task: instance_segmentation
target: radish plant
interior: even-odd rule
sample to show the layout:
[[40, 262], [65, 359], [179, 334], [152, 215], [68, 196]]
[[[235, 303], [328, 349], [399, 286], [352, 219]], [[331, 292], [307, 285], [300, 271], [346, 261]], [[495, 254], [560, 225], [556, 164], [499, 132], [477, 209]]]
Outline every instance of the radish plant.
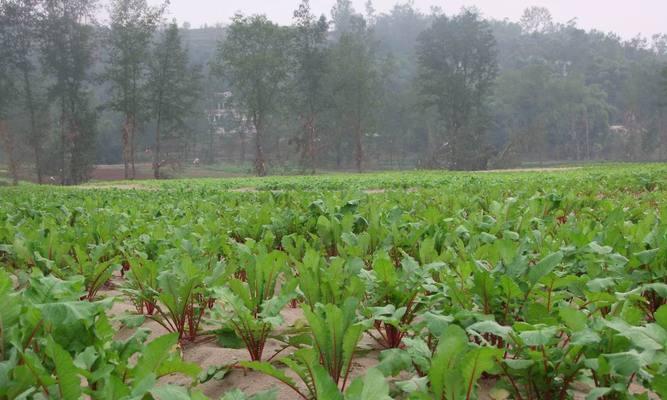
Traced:
[[296, 374], [302, 382], [303, 387], [269, 362], [241, 362], [242, 366], [267, 374], [279, 380], [290, 387], [303, 399], [356, 399], [364, 390], [364, 385], [373, 385], [379, 391], [371, 398], [388, 399], [388, 387], [381, 373], [375, 370], [368, 371], [366, 377], [354, 380], [346, 391], [346, 387], [350, 381], [350, 376], [354, 355], [359, 341], [365, 328], [363, 323], [359, 322], [357, 316], [358, 300], [349, 297], [341, 307], [331, 304], [323, 305], [318, 303], [313, 310], [304, 304], [304, 313], [310, 326], [313, 346], [300, 349], [289, 356], [278, 360]]
[[404, 257], [399, 267], [396, 267], [390, 257], [385, 253], [377, 253], [373, 261], [372, 270], [365, 273], [367, 298], [365, 302], [365, 310], [366, 316], [374, 321], [374, 333], [368, 332], [380, 345], [386, 348], [393, 348], [400, 347], [403, 339], [410, 332], [412, 322], [427, 305], [426, 296], [429, 287], [433, 287], [430, 269], [442, 266], [439, 264], [434, 264], [427, 266], [421, 266], [412, 258], [408, 256]]
[[299, 289], [310, 308], [314, 308], [316, 303], [342, 305], [347, 298], [359, 298], [363, 293], [364, 289], [363, 284], [358, 275], [362, 267], [361, 262], [355, 262], [354, 258], [347, 261], [342, 258], [331, 258], [329, 263], [315, 250], [310, 249], [305, 252], [302, 262], [296, 262], [295, 268], [299, 285]]
[[216, 289], [217, 296], [220, 300], [220, 305], [215, 309], [213, 320], [223, 324], [223, 331], [232, 332], [244, 343], [252, 360], [261, 360], [266, 342], [274, 328], [283, 322], [280, 312], [287, 303], [295, 296], [296, 280], [292, 279], [283, 282], [279, 289], [279, 283], [287, 270], [287, 259], [284, 253], [276, 251], [266, 252], [261, 249], [259, 254], [241, 258], [249, 263], [243, 266], [246, 278], [245, 282], [237, 278], [230, 278], [225, 286]]

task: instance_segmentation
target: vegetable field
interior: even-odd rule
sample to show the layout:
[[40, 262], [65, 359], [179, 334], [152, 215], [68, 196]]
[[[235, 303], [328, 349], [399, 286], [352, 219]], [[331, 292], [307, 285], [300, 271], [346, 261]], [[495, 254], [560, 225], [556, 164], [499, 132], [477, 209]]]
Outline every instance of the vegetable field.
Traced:
[[316, 399], [320, 400], [447, 399], [667, 399], [667, 165], [620, 165], [545, 172], [469, 173], [423, 172], [249, 179], [136, 182], [129, 186], [59, 188], [30, 185], [0, 189], [0, 399]]

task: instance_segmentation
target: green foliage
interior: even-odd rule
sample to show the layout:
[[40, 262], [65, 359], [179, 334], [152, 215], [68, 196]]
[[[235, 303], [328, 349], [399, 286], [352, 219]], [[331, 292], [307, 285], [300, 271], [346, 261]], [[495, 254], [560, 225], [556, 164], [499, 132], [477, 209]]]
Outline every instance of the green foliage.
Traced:
[[216, 67], [219, 74], [223, 76], [233, 89], [234, 101], [254, 126], [256, 139], [255, 154], [255, 171], [258, 176], [266, 175], [266, 168], [263, 149], [268, 120], [278, 106], [281, 89], [285, 86], [289, 68], [288, 57], [289, 41], [288, 30], [275, 24], [262, 15], [258, 15], [247, 17], [239, 14], [234, 17], [229, 27], [225, 41], [221, 43], [217, 53]]
[[155, 121], [155, 147], [153, 163], [153, 172], [156, 179], [161, 178], [160, 169], [162, 163], [161, 142], [163, 138], [176, 138], [181, 145], [185, 146], [189, 139], [184, 132], [187, 128], [186, 119], [195, 113], [201, 84], [201, 73], [199, 68], [190, 66], [188, 62], [188, 50], [182, 45], [182, 39], [178, 26], [174, 20], [163, 32], [160, 39], [154, 46], [148, 67], [149, 71], [145, 89], [148, 93], [150, 118]]
[[364, 329], [362, 325], [357, 322], [357, 313], [358, 300], [354, 298], [348, 298], [341, 307], [331, 304], [324, 305], [320, 304], [316, 305], [314, 309], [304, 305], [304, 313], [312, 331], [314, 345], [322, 365], [336, 384], [340, 384], [341, 380], [344, 389], [349, 374], [353, 356]]
[[[180, 182], [159, 183], [153, 191], [46, 189], [30, 186], [8, 189], [0, 197], [0, 300], [0, 397], [203, 398], [195, 388], [164, 385], [166, 375], [185, 374], [197, 384], [239, 373], [240, 366], [276, 377], [305, 399], [413, 398], [478, 398], [488, 386], [495, 397], [567, 399], [590, 387], [589, 397], [607, 400], [642, 398], [627, 387], [665, 394], [665, 344], [667, 340], [664, 166], [653, 165], [603, 169], [597, 167], [558, 173], [468, 174], [373, 174], [353, 179], [348, 176], [191, 182], [187, 191]], [[179, 358], [199, 339], [208, 340], [214, 334], [222, 347], [249, 349], [247, 360], [207, 368], [205, 372]], [[119, 292], [96, 283], [107, 280], [109, 268], [114, 271], [111, 281], [138, 309], [112, 319]], [[378, 331], [395, 337], [394, 346], [376, 346], [362, 335]], [[142, 326], [148, 318], [172, 333], [151, 340]], [[258, 192], [236, 193], [221, 189], [260, 183]], [[360, 366], [380, 351], [378, 366], [368, 371]], [[365, 194], [356, 185], [386, 187], [384, 192]], [[270, 339], [279, 347], [266, 359], [262, 351]], [[301, 299], [304, 319], [292, 308]], [[273, 192], [283, 182], [287, 190]]]
[[378, 337], [373, 336], [383, 347], [390, 348], [401, 347], [403, 338], [408, 333], [415, 318], [428, 306], [426, 296], [427, 288], [432, 287], [431, 269], [438, 269], [444, 267], [443, 263], [426, 266], [420, 266], [413, 258], [406, 256], [397, 267], [386, 253], [378, 253], [373, 261], [372, 269], [366, 276], [366, 291], [372, 295], [367, 296], [366, 305], [366, 316], [373, 319]]
[[419, 80], [420, 90], [426, 101], [437, 109], [439, 120], [444, 121], [446, 128], [445, 137], [436, 143], [437, 148], [430, 156], [435, 160], [444, 149], [450, 167], [454, 169], [484, 169], [489, 156], [485, 139], [485, 131], [487, 123], [486, 107], [493, 83], [498, 73], [496, 42], [489, 23], [482, 19], [476, 11], [464, 9], [461, 13], [450, 18], [443, 15], [437, 17], [429, 28], [419, 36], [417, 50], [419, 61]]
[[[296, 280], [291, 280], [282, 284], [279, 291], [277, 285], [287, 270], [287, 259], [284, 253], [276, 251], [266, 252], [260, 245], [259, 254], [253, 254], [247, 245], [238, 245], [245, 281], [237, 278], [230, 279], [225, 287], [219, 289], [217, 295], [221, 302], [221, 306], [216, 313], [216, 317], [224, 323], [223, 332], [234, 332], [245, 344], [252, 360], [261, 360], [265, 344], [272, 330], [283, 322], [280, 312], [284, 307], [295, 295]], [[232, 338], [221, 336], [223, 343]]]
[[[106, 315], [111, 301], [91, 302], [79, 300], [83, 287], [83, 280], [63, 281], [53, 277], [32, 276], [27, 288], [12, 292], [8, 276], [4, 271], [0, 271], [0, 296], [5, 300], [11, 299], [9, 312], [3, 314], [1, 336], [3, 351], [0, 355], [0, 396], [14, 398], [33, 393], [51, 398], [74, 399], [84, 395], [96, 398], [120, 398], [126, 396], [150, 396], [153, 390], [162, 391], [169, 387], [154, 388], [157, 379], [176, 372], [193, 378], [201, 371], [198, 366], [183, 362], [175, 349], [178, 338], [177, 334], [165, 335], [148, 343], [146, 330], [139, 330], [131, 337], [123, 341], [113, 339], [114, 331]], [[81, 385], [84, 378], [89, 385]], [[129, 363], [131, 358], [136, 358], [136, 362]]]
[[359, 271], [354, 268], [354, 263], [348, 262], [342, 258], [332, 258], [328, 265], [325, 260], [317, 251], [310, 249], [305, 252], [302, 262], [297, 262], [295, 269], [298, 278], [299, 288], [307, 304], [313, 309], [317, 303], [342, 306], [347, 298], [358, 298], [362, 295], [364, 288], [361, 280], [358, 276]]

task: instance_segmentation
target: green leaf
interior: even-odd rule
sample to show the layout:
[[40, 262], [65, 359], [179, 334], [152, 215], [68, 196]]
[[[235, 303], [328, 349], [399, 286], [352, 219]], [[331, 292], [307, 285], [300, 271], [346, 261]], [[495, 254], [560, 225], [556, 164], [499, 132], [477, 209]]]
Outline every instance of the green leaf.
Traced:
[[235, 330], [230, 328], [224, 328], [216, 331], [217, 343], [221, 346], [226, 348], [237, 349], [241, 349], [245, 348], [245, 344], [241, 338], [237, 334]]
[[248, 396], [239, 389], [235, 389], [227, 392], [219, 399], [222, 400], [275, 400], [277, 397], [277, 390], [273, 389], [267, 391], [263, 391], [250, 396]]
[[150, 393], [154, 396], [156, 400], [191, 400], [191, 397], [186, 388], [180, 386], [170, 385], [160, 385], [150, 390]]
[[661, 305], [655, 313], [655, 319], [658, 324], [664, 329], [667, 330], [667, 305]]
[[521, 332], [519, 336], [526, 346], [546, 346], [559, 339], [556, 336], [558, 328], [554, 326], [550, 326], [539, 329], [528, 331]]
[[293, 388], [297, 386], [295, 381], [291, 378], [286, 375], [283, 371], [278, 369], [274, 366], [268, 362], [252, 361], [243, 361], [239, 363], [243, 367], [266, 374], [276, 379]]
[[584, 330], [573, 333], [571, 337], [570, 343], [574, 345], [585, 345], [599, 343], [601, 339], [599, 335], [594, 331], [590, 329], [584, 329]]
[[563, 306], [558, 309], [560, 318], [564, 321], [565, 325], [573, 331], [579, 331], [583, 330], [586, 326], [587, 322], [587, 318], [585, 314], [581, 311], [567, 306]]
[[467, 348], [468, 342], [468, 337], [463, 329], [456, 325], [450, 325], [445, 330], [440, 340], [431, 364], [431, 368], [428, 374], [432, 390], [437, 398], [443, 398], [446, 392], [451, 392], [450, 384], [457, 381], [461, 382], [462, 378], [458, 364], [460, 358]]
[[311, 365], [311, 369], [313, 376], [313, 382], [315, 387], [316, 397], [318, 399], [343, 400], [343, 395], [338, 388], [336, 384], [325, 368], [318, 364]]
[[396, 376], [402, 371], [409, 370], [412, 365], [412, 359], [407, 351], [400, 349], [389, 349], [381, 352], [379, 358], [379, 363], [376, 368], [386, 376]]
[[410, 379], [403, 381], [398, 381], [394, 384], [402, 391], [406, 393], [411, 393], [419, 391], [424, 393], [427, 389], [428, 381], [428, 377], [419, 377], [415, 376]]
[[586, 400], [597, 400], [608, 394], [612, 391], [612, 389], [607, 387], [597, 387], [590, 390], [585, 399]]
[[133, 376], [135, 380], [141, 380], [146, 376], [153, 373], [158, 377], [178, 372], [194, 377], [200, 372], [200, 368], [193, 364], [183, 362], [174, 350], [178, 341], [178, 335], [173, 333], [159, 337], [148, 344], [143, 351], [136, 365], [133, 369]]
[[651, 384], [651, 389], [657, 393], [662, 399], [667, 398], [667, 375], [661, 374], [653, 377]]
[[70, 354], [59, 345], [49, 336], [47, 343], [46, 351], [49, 356], [54, 362], [58, 385], [61, 398], [66, 399], [78, 399], [82, 396], [81, 383], [81, 378]]
[[381, 372], [375, 368], [368, 369], [363, 377], [359, 377], [354, 380], [348, 389], [345, 394], [345, 400], [393, 400], [389, 395], [389, 386]]
[[468, 352], [462, 359], [460, 368], [462, 369], [462, 374], [464, 378], [468, 394], [472, 393], [471, 389], [475, 386], [484, 372], [488, 372], [495, 367], [495, 361], [501, 351], [498, 349], [487, 347], [477, 347]]
[[655, 259], [659, 251], [659, 248], [655, 248], [657, 249], [652, 249], [643, 251], [636, 253], [634, 253], [634, 257], [635, 255], [642, 265], [647, 265], [653, 262]]
[[532, 287], [542, 278], [550, 273], [563, 259], [563, 254], [560, 250], [547, 256], [535, 265], [529, 269], [527, 276], [529, 282]]
[[481, 321], [468, 326], [467, 330], [479, 334], [489, 333], [500, 337], [504, 339], [507, 339], [512, 331], [512, 328], [510, 327], [503, 326], [494, 321], [490, 320], [484, 320], [486, 321]]
[[628, 377], [639, 370], [641, 368], [642, 364], [641, 356], [634, 349], [633, 351], [609, 354], [604, 354], [603, 358], [607, 360], [611, 369], [620, 375]]
[[509, 359], [506, 359], [502, 361], [506, 364], [506, 365], [512, 369], [517, 370], [522, 370], [528, 368], [534, 364], [536, 362], [533, 360]]
[[609, 246], [602, 246], [597, 243], [597, 242], [594, 241], [588, 244], [588, 250], [593, 253], [595, 254], [602, 255], [610, 254], [613, 250], [613, 248]]

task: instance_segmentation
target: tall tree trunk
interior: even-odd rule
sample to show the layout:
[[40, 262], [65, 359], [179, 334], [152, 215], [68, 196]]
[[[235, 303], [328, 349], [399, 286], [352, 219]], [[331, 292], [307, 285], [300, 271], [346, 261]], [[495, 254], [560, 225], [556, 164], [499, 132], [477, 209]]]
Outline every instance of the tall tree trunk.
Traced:
[[266, 163], [262, 145], [263, 129], [264, 129], [262, 121], [257, 121], [254, 123], [256, 132], [255, 135], [255, 171], [257, 175], [261, 177], [266, 176]]
[[12, 179], [12, 185], [18, 185], [18, 163], [15, 152], [16, 152], [14, 138], [7, 126], [7, 122], [4, 120], [0, 120], [0, 139], [2, 139], [3, 145], [8, 161], [9, 172]]
[[336, 144], [336, 168], [339, 169], [341, 168], [342, 160], [342, 141], [337, 139]]
[[65, 186], [66, 182], [66, 163], [67, 145], [66, 130], [65, 126], [66, 120], [65, 101], [66, 100], [62, 99], [61, 122], [61, 135], [60, 133], [61, 145], [60, 173], [61, 177], [61, 185]]
[[363, 151], [362, 134], [361, 122], [357, 119], [355, 128], [356, 150], [355, 154], [356, 158], [356, 167], [358, 172], [361, 173], [363, 170], [363, 161], [364, 155]]
[[315, 164], [316, 148], [315, 139], [316, 135], [315, 126], [315, 118], [311, 113], [306, 119], [304, 126], [305, 136], [305, 143], [304, 145], [302, 159], [304, 167], [310, 169], [310, 174], [315, 174]]
[[660, 152], [658, 156], [661, 161], [667, 161], [667, 127], [665, 123], [665, 120], [667, 116], [666, 109], [663, 107], [660, 112], [659, 117], [659, 124], [660, 146]]
[[124, 173], [124, 179], [129, 179], [130, 175], [130, 168], [129, 164], [130, 150], [129, 142], [130, 138], [130, 118], [129, 114], [126, 114], [125, 121], [123, 125], [122, 139], [123, 151]]
[[210, 122], [209, 124], [209, 140], [208, 151], [207, 160], [209, 164], [214, 164], [215, 160], [214, 161], [215, 156], [214, 149], [214, 127]]
[[575, 156], [577, 161], [580, 160], [580, 146], [577, 129], [576, 126], [576, 119], [573, 114], [570, 121], [571, 125], [571, 133], [574, 141], [575, 147]]
[[585, 121], [585, 130], [586, 152], [586, 156], [587, 160], [591, 160], [590, 136], [590, 125], [588, 111], [587, 107], [586, 106], [584, 115]]
[[240, 158], [241, 162], [241, 165], [245, 164], [245, 138], [243, 134], [243, 132], [241, 132], [240, 134], [239, 132], [239, 137], [241, 148], [241, 154]]
[[133, 113], [130, 118], [131, 118], [130, 133], [130, 151], [131, 173], [131, 179], [134, 180], [136, 176], [135, 163], [135, 156], [136, 152], [135, 147], [136, 142], [135, 138], [136, 128], [136, 118]]
[[161, 163], [160, 156], [161, 148], [160, 150], [161, 140], [161, 115], [162, 114], [158, 113], [156, 124], [155, 144], [153, 165], [154, 179], [160, 179], [160, 169]]
[[41, 153], [42, 150], [41, 145], [41, 136], [38, 132], [36, 124], [35, 106], [32, 91], [32, 86], [31, 84], [28, 70], [24, 67], [23, 73], [26, 101], [26, 105], [29, 113], [30, 125], [30, 143], [33, 150], [35, 161], [35, 169], [37, 180], [39, 184], [43, 183]]

